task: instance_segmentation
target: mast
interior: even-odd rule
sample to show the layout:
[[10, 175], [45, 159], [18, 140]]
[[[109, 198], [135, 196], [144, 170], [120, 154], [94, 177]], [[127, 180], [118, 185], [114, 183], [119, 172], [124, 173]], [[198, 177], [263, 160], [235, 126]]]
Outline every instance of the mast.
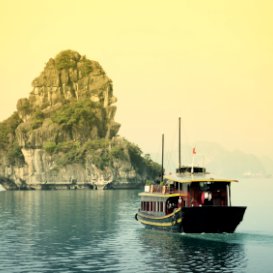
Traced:
[[161, 167], [162, 165], [161, 172], [161, 181], [163, 181], [164, 171], [164, 134], [162, 134], [162, 162]]
[[179, 141], [178, 145], [179, 147], [179, 156], [178, 154], [179, 158], [179, 165], [178, 167], [180, 171], [181, 165], [181, 117], [179, 117], [179, 133], [178, 137]]

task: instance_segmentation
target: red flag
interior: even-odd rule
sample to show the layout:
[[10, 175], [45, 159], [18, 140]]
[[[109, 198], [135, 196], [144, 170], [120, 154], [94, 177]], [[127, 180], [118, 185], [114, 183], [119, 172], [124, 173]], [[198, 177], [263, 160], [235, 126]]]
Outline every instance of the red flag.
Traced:
[[192, 150], [193, 155], [197, 153], [196, 152], [195, 146]]

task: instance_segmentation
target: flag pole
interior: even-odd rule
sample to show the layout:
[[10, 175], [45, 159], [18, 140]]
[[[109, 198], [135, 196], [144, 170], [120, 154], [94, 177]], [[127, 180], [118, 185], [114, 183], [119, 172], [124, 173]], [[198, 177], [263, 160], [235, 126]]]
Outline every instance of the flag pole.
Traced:
[[194, 158], [196, 153], [195, 146], [192, 150], [192, 160], [191, 173], [192, 175], [194, 172]]
[[178, 137], [179, 143], [178, 142], [179, 150], [179, 155], [178, 153], [179, 161], [179, 166], [178, 164], [179, 171], [180, 173], [181, 165], [181, 117], [179, 117], [179, 131], [178, 129], [179, 133]]

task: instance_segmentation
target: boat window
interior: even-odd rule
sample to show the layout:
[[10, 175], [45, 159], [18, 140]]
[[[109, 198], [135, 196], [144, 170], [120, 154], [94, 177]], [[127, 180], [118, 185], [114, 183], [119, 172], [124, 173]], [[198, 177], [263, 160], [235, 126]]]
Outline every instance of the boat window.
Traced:
[[202, 167], [198, 167], [194, 166], [195, 167], [187, 166], [185, 167], [181, 167], [176, 169], [176, 172], [179, 173], [193, 173], [191, 172], [196, 173], [206, 173], [206, 169]]
[[141, 210], [146, 211], [163, 212], [164, 212], [164, 202], [162, 201], [154, 201], [148, 202], [146, 201], [142, 201], [141, 204]]
[[144, 210], [147, 211], [149, 210], [149, 206], [148, 202], [144, 202], [145, 206], [144, 205]]
[[191, 185], [191, 198], [192, 202], [191, 205], [194, 206], [206, 205], [223, 206], [227, 206], [228, 202], [228, 196], [227, 191], [228, 191], [227, 187], [227, 183], [221, 182], [215, 182], [213, 183], [207, 182], [203, 183], [199, 183], [199, 186], [194, 184]]

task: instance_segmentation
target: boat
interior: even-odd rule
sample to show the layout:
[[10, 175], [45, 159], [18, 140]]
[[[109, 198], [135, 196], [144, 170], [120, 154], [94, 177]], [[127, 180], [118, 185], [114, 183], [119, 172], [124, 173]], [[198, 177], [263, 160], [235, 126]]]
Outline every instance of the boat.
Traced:
[[[145, 185], [143, 192], [139, 193], [141, 204], [139, 209], [134, 218], [146, 227], [178, 232], [191, 233], [233, 233], [242, 220], [247, 206], [232, 206], [231, 201], [231, 185], [239, 181], [235, 179], [216, 178], [206, 171], [206, 167], [192, 166], [181, 166], [181, 160], [179, 151], [179, 166], [176, 170], [176, 175], [170, 175], [164, 176], [160, 184]], [[179, 138], [179, 150], [180, 152], [180, 136]], [[195, 154], [195, 147], [192, 152]]]

